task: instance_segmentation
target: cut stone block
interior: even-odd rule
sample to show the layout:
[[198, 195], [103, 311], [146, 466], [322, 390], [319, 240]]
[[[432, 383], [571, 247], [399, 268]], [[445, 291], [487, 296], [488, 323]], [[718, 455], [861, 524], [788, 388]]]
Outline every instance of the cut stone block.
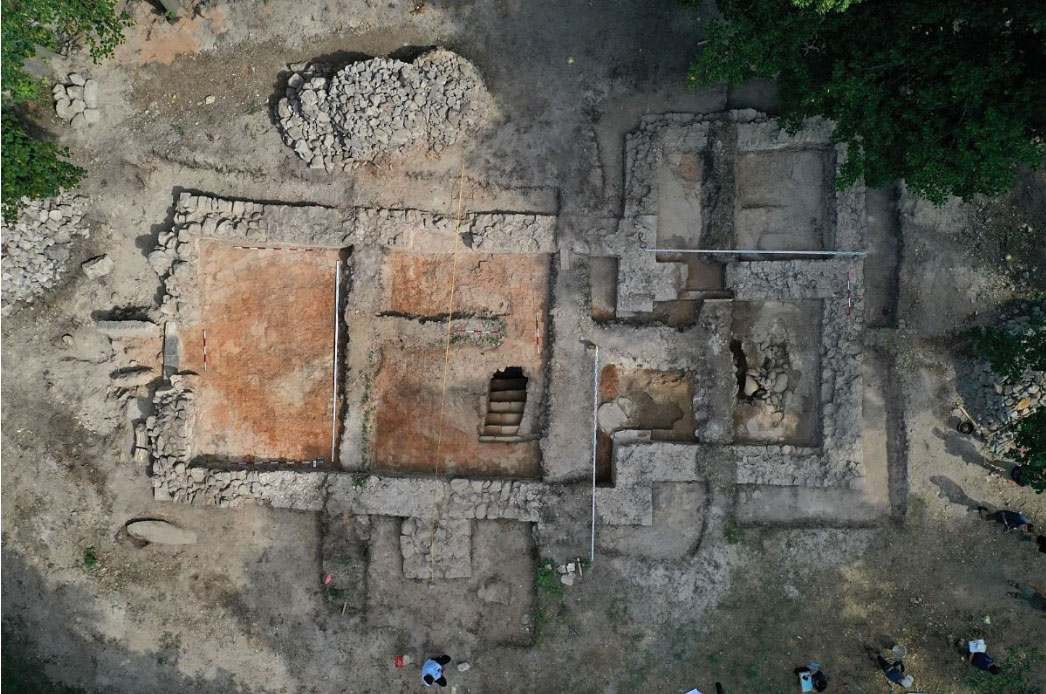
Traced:
[[143, 541], [158, 544], [186, 545], [197, 543], [197, 534], [193, 531], [184, 529], [162, 520], [144, 520], [131, 522], [126, 525], [127, 532], [133, 537]]
[[88, 260], [82, 263], [81, 267], [85, 275], [90, 279], [98, 279], [111, 273], [114, 267], [113, 260], [106, 255], [102, 255]]
[[147, 338], [160, 337], [160, 326], [150, 321], [136, 320], [103, 320], [97, 322], [96, 329], [103, 334], [113, 339], [128, 338]]

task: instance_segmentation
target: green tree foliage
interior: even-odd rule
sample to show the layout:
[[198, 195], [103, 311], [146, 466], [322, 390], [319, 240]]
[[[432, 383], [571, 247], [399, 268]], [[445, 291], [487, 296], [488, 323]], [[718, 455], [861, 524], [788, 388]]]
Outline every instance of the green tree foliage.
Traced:
[[1042, 318], [1029, 318], [1025, 328], [1014, 331], [1007, 329], [1004, 324], [985, 328], [973, 328], [968, 334], [972, 338], [971, 351], [974, 356], [988, 362], [995, 373], [1013, 380], [1019, 379], [1027, 370], [1046, 371], [1046, 321]]
[[63, 189], [76, 186], [84, 174], [83, 170], [63, 159], [67, 152], [53, 143], [37, 140], [29, 134], [11, 104], [28, 101], [40, 95], [41, 82], [24, 70], [25, 61], [34, 57], [40, 48], [55, 51], [74, 42], [84, 42], [94, 60], [110, 56], [122, 39], [123, 28], [132, 22], [129, 14], [117, 12], [112, 0], [2, 0], [2, 22], [0, 26], [0, 78], [3, 88], [1, 164], [4, 172], [0, 207], [4, 220], [10, 223], [16, 220], [21, 199], [25, 197], [36, 199], [56, 195]]
[[109, 0], [2, 0], [2, 21], [0, 47], [2, 62], [0, 70], [4, 90], [15, 101], [26, 101], [38, 93], [40, 83], [23, 70], [24, 61], [35, 56], [38, 47], [57, 52], [63, 45], [76, 41], [84, 41], [95, 61], [110, 56], [121, 41], [123, 28], [131, 24], [131, 17], [126, 13], [117, 13], [113, 2]]
[[840, 12], [847, 10], [850, 6], [861, 2], [861, 0], [791, 0], [796, 7], [812, 9], [822, 13], [832, 11]]
[[16, 221], [20, 202], [23, 197], [34, 199], [50, 197], [59, 194], [63, 189], [77, 186], [85, 171], [63, 159], [67, 154], [66, 150], [53, 143], [35, 139], [27, 132], [19, 117], [5, 106], [0, 117], [0, 128], [2, 139], [0, 154], [3, 169], [2, 202], [2, 212], [5, 222], [12, 223]]
[[824, 116], [837, 124], [835, 140], [849, 144], [849, 154], [838, 183], [845, 186], [861, 178], [874, 187], [903, 178], [911, 190], [937, 203], [951, 194], [967, 198], [977, 193], [996, 194], [1009, 188], [1017, 166], [1042, 167], [1046, 148], [1046, 2], [1012, 2], [1000, 0], [868, 0], [854, 3], [842, 0], [720, 0], [723, 17], [709, 26], [707, 47], [691, 66], [689, 78], [693, 86], [723, 81], [735, 84], [757, 77], [774, 79], [780, 88], [781, 114], [785, 126], [795, 131], [806, 117]]
[[1041, 407], [1036, 412], [1020, 421], [1017, 431], [1016, 443], [1018, 447], [1020, 464], [1022, 465], [1022, 482], [1030, 486], [1038, 492], [1046, 491], [1046, 408]]

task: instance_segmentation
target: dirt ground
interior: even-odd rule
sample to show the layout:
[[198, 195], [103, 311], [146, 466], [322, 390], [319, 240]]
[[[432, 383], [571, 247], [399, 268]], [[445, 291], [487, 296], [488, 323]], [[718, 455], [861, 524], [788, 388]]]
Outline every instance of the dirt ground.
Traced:
[[[571, 216], [620, 214], [623, 139], [643, 113], [712, 111], [753, 106], [772, 109], [776, 95], [768, 84], [692, 91], [684, 87], [686, 66], [715, 7], [687, 10], [670, 0], [439, 2], [323, 2], [207, 2], [186, 20], [169, 24], [142, 2], [134, 8], [137, 23], [115, 60], [93, 66], [82, 54], [56, 61], [55, 70], [83, 69], [99, 80], [103, 122], [81, 133], [72, 132], [43, 106], [35, 114], [86, 169], [92, 233], [73, 258], [65, 282], [44, 300], [4, 318], [2, 328], [2, 574], [4, 683], [22, 691], [59, 691], [56, 682], [93, 692], [381, 693], [418, 691], [418, 658], [442, 651], [473, 665], [466, 673], [450, 669], [451, 692], [680, 692], [691, 689], [780, 694], [797, 691], [791, 669], [814, 659], [824, 664], [834, 691], [868, 694], [889, 691], [864, 648], [903, 643], [918, 691], [952, 694], [987, 692], [952, 650], [955, 639], [983, 636], [1008, 669], [1037, 647], [1024, 681], [1046, 687], [1046, 618], [1007, 596], [1006, 580], [1046, 583], [1045, 556], [975, 517], [970, 505], [1017, 508], [1046, 523], [1046, 498], [990, 476], [949, 415], [956, 394], [958, 334], [1046, 278], [1041, 240], [1046, 178], [1026, 175], [1011, 197], [938, 208], [881, 190], [869, 195], [870, 222], [883, 232], [869, 259], [895, 249], [901, 262], [865, 271], [883, 291], [866, 305], [869, 344], [897, 368], [887, 414], [901, 425], [893, 439], [889, 517], [875, 524], [838, 522], [828, 527], [728, 526], [723, 536], [709, 536], [702, 512], [717, 491], [693, 483], [655, 489], [652, 525], [639, 535], [607, 531], [581, 581], [561, 591], [544, 583], [526, 523], [477, 522], [470, 589], [493, 577], [510, 586], [509, 604], [477, 602], [472, 590], [433, 591], [396, 571], [396, 520], [386, 517], [370, 528], [373, 555], [346, 552], [345, 564], [368, 597], [356, 611], [321, 586], [321, 514], [252, 507], [233, 509], [154, 503], [145, 469], [133, 463], [129, 414], [144, 415], [146, 392], [110, 398], [109, 373], [123, 359], [93, 327], [98, 318], [134, 315], [154, 303], [159, 281], [145, 259], [182, 189], [262, 201], [406, 207], [453, 213], [464, 162], [468, 209], [506, 209], [525, 199], [529, 209]], [[282, 144], [269, 112], [287, 62], [444, 45], [474, 61], [500, 110], [496, 126], [440, 157], [394, 166], [366, 166], [336, 176], [309, 170]], [[122, 528], [129, 519], [160, 517], [195, 530], [200, 538], [191, 546], [139, 545]], [[781, 210], [783, 220], [805, 224], [801, 247], [818, 247], [819, 201], [803, 199]], [[105, 252], [117, 268], [100, 282], [85, 279], [76, 264]], [[756, 245], [792, 248], [768, 222]], [[707, 564], [690, 563], [696, 545], [710, 548]], [[792, 162], [810, 176], [820, 175], [818, 162]], [[302, 308], [329, 317], [331, 306], [319, 301]], [[414, 666], [394, 668], [399, 654], [411, 654]], [[319, 370], [315, 390], [330, 396]]]

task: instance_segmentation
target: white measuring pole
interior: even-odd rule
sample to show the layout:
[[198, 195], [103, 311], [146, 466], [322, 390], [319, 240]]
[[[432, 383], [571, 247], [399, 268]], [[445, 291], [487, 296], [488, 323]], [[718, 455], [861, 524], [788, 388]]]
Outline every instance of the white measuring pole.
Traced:
[[649, 248], [643, 249], [647, 252], [670, 253], [701, 253], [706, 254], [779, 255], [793, 255], [862, 257], [866, 255], [866, 251], [821, 251], [799, 250], [764, 250], [742, 249], [692, 249], [670, 248]]
[[332, 412], [331, 466], [335, 464], [337, 429], [337, 400], [338, 378], [338, 358], [340, 335], [340, 276], [341, 262], [339, 259], [336, 263], [335, 294], [334, 331], [333, 367]]
[[592, 467], [591, 490], [591, 527], [590, 550], [590, 563], [594, 561], [596, 522], [596, 481], [597, 447], [598, 410], [599, 394], [599, 347], [595, 344], [594, 374], [593, 379], [594, 387], [593, 406], [592, 441]]

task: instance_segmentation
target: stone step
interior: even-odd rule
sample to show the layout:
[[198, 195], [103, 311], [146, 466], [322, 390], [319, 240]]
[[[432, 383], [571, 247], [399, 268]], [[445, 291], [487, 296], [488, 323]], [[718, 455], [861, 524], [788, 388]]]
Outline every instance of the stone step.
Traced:
[[491, 413], [522, 413], [525, 408], [525, 402], [504, 402], [498, 401], [489, 403], [488, 411]]
[[490, 382], [490, 389], [492, 392], [510, 390], [525, 390], [528, 382], [528, 378], [493, 378]]
[[515, 436], [518, 432], [520, 426], [498, 425], [485, 425], [482, 432], [482, 436], [500, 437], [503, 436]]
[[490, 393], [489, 400], [491, 402], [525, 402], [526, 398], [526, 390], [503, 390], [501, 391], [494, 391]]
[[518, 426], [522, 420], [522, 412], [496, 413], [491, 412], [487, 416], [485, 422], [485, 426], [498, 425]]

